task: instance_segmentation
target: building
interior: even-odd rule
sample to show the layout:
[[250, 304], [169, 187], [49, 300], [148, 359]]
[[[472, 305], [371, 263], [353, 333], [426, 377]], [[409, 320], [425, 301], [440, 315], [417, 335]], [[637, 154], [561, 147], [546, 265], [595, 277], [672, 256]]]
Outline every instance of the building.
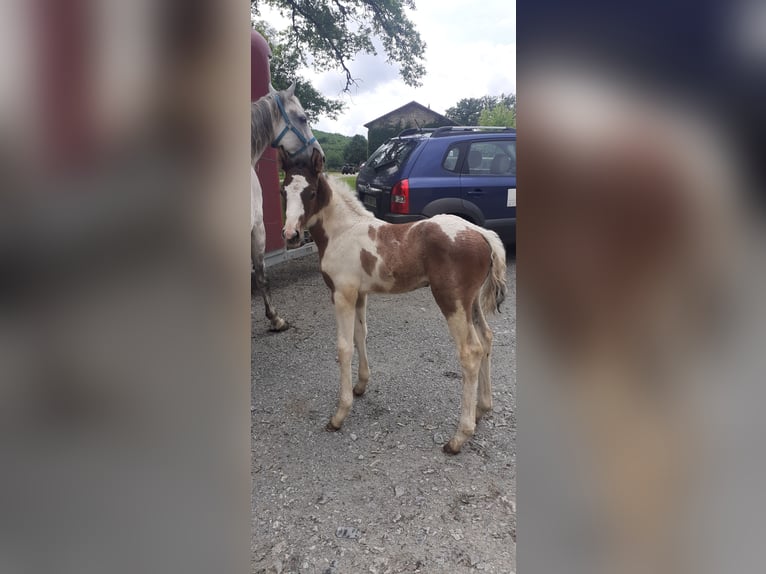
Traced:
[[368, 129], [368, 155], [375, 151], [378, 147], [388, 139], [396, 135], [405, 128], [420, 127], [437, 127], [451, 125], [457, 125], [452, 120], [415, 101], [412, 101], [363, 125]]

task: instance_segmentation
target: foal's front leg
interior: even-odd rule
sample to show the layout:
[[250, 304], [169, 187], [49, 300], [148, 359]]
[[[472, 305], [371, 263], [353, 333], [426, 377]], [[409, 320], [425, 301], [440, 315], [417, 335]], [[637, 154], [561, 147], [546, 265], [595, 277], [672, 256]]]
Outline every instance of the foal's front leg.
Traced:
[[366, 346], [367, 327], [366, 322], [366, 294], [359, 294], [356, 302], [355, 311], [354, 334], [354, 342], [357, 349], [359, 358], [358, 375], [358, 381], [353, 389], [354, 396], [361, 396], [365, 393], [367, 384], [370, 376]]
[[356, 291], [351, 292], [335, 291], [334, 296], [337, 325], [337, 335], [338, 357], [340, 368], [340, 385], [339, 402], [337, 410], [326, 426], [326, 430], [335, 431], [340, 429], [352, 406], [353, 398], [351, 379], [351, 367], [353, 351], [355, 308], [357, 297]]

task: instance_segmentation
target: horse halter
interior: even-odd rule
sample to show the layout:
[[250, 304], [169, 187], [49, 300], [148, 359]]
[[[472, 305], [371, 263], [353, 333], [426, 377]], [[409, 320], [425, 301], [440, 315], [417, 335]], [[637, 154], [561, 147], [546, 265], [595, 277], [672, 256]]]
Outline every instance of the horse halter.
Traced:
[[296, 151], [291, 153], [287, 152], [289, 157], [293, 157], [301, 153], [305, 150], [312, 144], [317, 141], [316, 137], [308, 139], [296, 128], [290, 120], [279, 95], [275, 93], [274, 97], [282, 117], [285, 121], [286, 125], [282, 131], [274, 140], [271, 144], [271, 148], [277, 148], [282, 138], [286, 135], [288, 131], [292, 131], [304, 145]]

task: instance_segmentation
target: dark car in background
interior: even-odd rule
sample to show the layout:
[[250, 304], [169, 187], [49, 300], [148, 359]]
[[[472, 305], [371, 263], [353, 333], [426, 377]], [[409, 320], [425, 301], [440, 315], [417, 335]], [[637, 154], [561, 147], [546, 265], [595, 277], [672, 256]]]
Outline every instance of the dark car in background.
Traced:
[[516, 211], [516, 130], [512, 128], [499, 128], [472, 126], [448, 126], [434, 129], [409, 129], [388, 140], [375, 151], [364, 164], [357, 177], [356, 190], [363, 204], [378, 217], [393, 223], [411, 222], [444, 213], [457, 215], [486, 228], [496, 231], [505, 243], [515, 243]]
[[353, 174], [357, 172], [358, 170], [357, 166], [354, 164], [347, 164], [349, 163], [342, 165], [341, 172], [343, 174]]

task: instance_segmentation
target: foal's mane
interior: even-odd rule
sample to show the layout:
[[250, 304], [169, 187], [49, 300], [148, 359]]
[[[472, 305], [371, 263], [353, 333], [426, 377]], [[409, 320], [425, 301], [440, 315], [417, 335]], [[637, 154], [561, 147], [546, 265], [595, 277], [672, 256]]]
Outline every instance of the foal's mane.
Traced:
[[364, 207], [356, 195], [347, 183], [333, 176], [329, 176], [323, 173], [319, 174], [319, 185], [325, 185], [330, 188], [331, 192], [335, 196], [354, 214], [361, 217], [374, 219], [374, 215]]
[[[276, 135], [274, 132], [274, 126], [278, 121], [280, 117], [280, 113], [273, 94], [269, 93], [262, 97], [251, 105], [251, 160], [258, 158], [269, 145]], [[279, 92], [280, 97], [285, 98], [285, 93]]]

